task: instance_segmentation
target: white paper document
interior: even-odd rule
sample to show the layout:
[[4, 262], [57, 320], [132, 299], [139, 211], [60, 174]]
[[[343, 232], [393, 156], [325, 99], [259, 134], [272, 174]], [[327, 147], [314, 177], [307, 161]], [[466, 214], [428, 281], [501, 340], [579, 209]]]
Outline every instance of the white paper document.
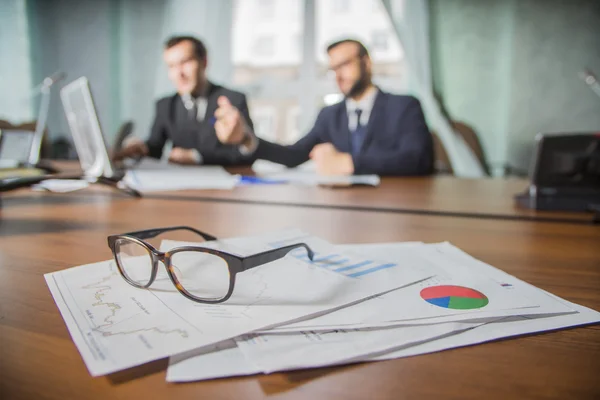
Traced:
[[563, 303], [558, 302], [539, 292], [536, 288], [504, 273], [490, 277], [491, 270], [484, 268], [473, 268], [472, 263], [465, 262], [464, 257], [449, 257], [448, 252], [455, 252], [454, 247], [448, 244], [415, 246], [389, 245], [384, 252], [379, 244], [373, 250], [366, 246], [351, 247], [362, 254], [398, 260], [407, 259], [407, 253], [428, 260], [433, 277], [417, 284], [379, 296], [354, 306], [308, 320], [286, 325], [275, 329], [280, 332], [306, 330], [326, 330], [340, 328], [382, 327], [408, 323], [415, 324], [425, 324], [462, 321], [520, 315], [569, 313], [574, 311]]
[[[476, 322], [447, 322], [435, 324], [406, 325], [380, 329], [336, 329], [329, 331], [307, 331], [282, 333], [270, 330], [257, 334], [245, 335], [237, 339], [237, 348], [229, 341], [225, 350], [204, 349], [201, 356], [199, 352], [191, 352], [171, 358], [167, 376], [167, 381], [178, 382], [297, 369], [363, 361], [388, 359], [416, 355], [476, 344], [506, 337], [600, 322], [600, 313], [566, 301], [536, 288], [474, 258], [447, 243], [421, 246], [433, 254], [443, 254], [449, 265], [460, 265], [456, 270], [469, 270], [475, 275], [484, 274], [508, 292], [517, 285], [526, 288], [525, 295], [548, 309], [570, 310], [570, 313], [510, 316], [482, 319]], [[399, 244], [340, 246], [336, 249], [341, 252], [349, 250], [366, 255], [381, 255], [408, 246]], [[367, 301], [325, 315], [331, 315], [352, 310], [374, 301]], [[464, 304], [440, 301], [434, 301], [431, 305], [443, 308]], [[414, 299], [399, 305], [410, 308], [416, 304]], [[394, 291], [410, 291], [411, 286]], [[236, 362], [234, 368], [227, 360]], [[426, 297], [419, 300], [428, 303]], [[463, 294], [469, 298], [469, 292]]]
[[380, 183], [380, 178], [376, 175], [325, 176], [317, 174], [313, 161], [310, 161], [295, 168], [290, 168], [264, 160], [257, 160], [252, 167], [253, 171], [260, 177], [282, 182], [285, 183], [314, 186], [319, 185], [339, 186], [359, 185], [378, 186]]
[[496, 321], [485, 324], [459, 334], [424, 343], [375, 357], [370, 360], [384, 360], [430, 353], [460, 347], [468, 346], [505, 338], [528, 334], [567, 328], [584, 325], [600, 323], [600, 313], [594, 310], [564, 300], [558, 299], [570, 308], [574, 309], [576, 313], [554, 316], [544, 316], [526, 317], [522, 316], [512, 317], [506, 317]]
[[86, 188], [90, 185], [86, 180], [78, 179], [47, 179], [31, 187], [34, 190], [44, 190], [56, 193], [66, 193]]
[[[561, 300], [570, 307], [575, 309], [577, 313], [559, 316], [530, 318], [522, 317], [506, 317], [495, 322], [480, 324], [464, 322], [460, 325], [473, 325], [473, 329], [461, 330], [448, 335], [420, 343], [409, 345], [404, 348], [395, 350], [390, 346], [390, 352], [362, 359], [349, 360], [343, 363], [386, 360], [436, 352], [461, 347], [479, 344], [499, 339], [596, 323], [600, 323], [600, 313], [585, 307]], [[263, 368], [249, 360], [241, 349], [235, 345], [235, 341], [229, 341], [224, 349], [206, 349], [202, 352], [190, 352], [170, 358], [166, 379], [170, 382], [185, 382], [228, 377], [258, 374], [263, 373]], [[299, 332], [298, 337], [310, 337]], [[295, 347], [298, 352], [307, 347]], [[424, 329], [428, 326], [421, 326], [416, 329]], [[312, 334], [319, 335], [318, 331]], [[294, 360], [295, 364], [300, 361]]]
[[170, 357], [166, 380], [170, 382], [186, 382], [219, 378], [237, 376], [251, 375], [263, 372], [258, 366], [250, 362], [236, 344], [236, 341], [232, 339], [213, 345], [204, 347]]
[[[206, 247], [221, 247], [241, 255], [251, 254], [288, 244], [302, 242], [308, 244], [317, 254], [311, 263], [301, 251], [295, 251], [283, 259], [237, 274], [233, 296], [224, 303], [211, 305], [194, 302], [181, 295], [174, 287], [162, 269], [150, 290], [136, 288], [123, 281], [113, 260], [73, 268], [44, 275], [47, 283], [72, 337], [92, 376], [104, 375], [160, 358], [214, 344], [251, 332], [314, 316], [430, 277], [430, 273], [419, 265], [394, 263], [337, 251], [334, 247], [319, 239], [296, 231], [290, 231], [217, 243], [205, 242]], [[371, 266], [359, 276], [331, 271], [330, 267], [343, 264], [348, 265], [362, 264]]]
[[439, 324], [382, 328], [321, 331], [305, 331], [297, 333], [265, 333], [246, 336], [236, 342], [238, 346], [247, 359], [264, 373], [286, 370], [327, 366], [364, 360], [372, 356], [387, 353], [391, 350], [427, 342], [474, 328], [482, 323], [469, 323], [451, 322]]
[[132, 188], [142, 192], [168, 191], [192, 189], [231, 189], [235, 187], [240, 177], [229, 174], [223, 167], [214, 166], [176, 167], [170, 166], [168, 168], [162, 169], [150, 167], [128, 170], [124, 178], [123, 182]]

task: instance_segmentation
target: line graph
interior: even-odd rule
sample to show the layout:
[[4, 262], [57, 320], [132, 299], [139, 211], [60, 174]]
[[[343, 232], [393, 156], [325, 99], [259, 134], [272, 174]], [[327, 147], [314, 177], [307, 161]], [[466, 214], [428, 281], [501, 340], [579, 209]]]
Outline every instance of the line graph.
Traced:
[[[103, 277], [100, 280], [81, 286], [81, 289], [85, 291], [89, 290], [92, 291], [93, 302], [90, 304], [91, 308], [86, 310], [85, 315], [94, 325], [93, 331], [98, 332], [104, 337], [123, 335], [133, 335], [145, 332], [150, 332], [164, 335], [173, 334], [177, 334], [183, 338], [189, 337], [189, 333], [184, 329], [165, 329], [158, 326], [140, 328], [116, 330], [118, 325], [124, 324], [140, 315], [149, 313], [139, 301], [134, 296], [126, 299], [133, 302], [140, 311], [133, 314], [119, 321], [116, 320], [123, 308], [120, 301], [105, 301], [105, 298], [110, 294], [113, 289], [112, 279], [122, 279], [119, 275], [113, 263], [109, 267], [110, 274]], [[103, 312], [99, 310], [108, 310], [108, 315], [100, 317], [102, 324], [95, 324], [94, 321], [96, 315]]]
[[156, 327], [150, 328], [145, 328], [130, 330], [119, 331], [115, 332], [109, 331], [98, 331], [105, 337], [121, 335], [130, 335], [145, 332], [151, 332], [166, 335], [170, 334], [175, 333], [179, 334], [182, 338], [187, 338], [189, 335], [187, 331], [180, 329], [168, 329], [164, 330]]
[[103, 293], [112, 289], [112, 287], [106, 283], [118, 275], [116, 271], [110, 273], [110, 275], [103, 278], [98, 282], [96, 282], [86, 285], [82, 286], [82, 289], [91, 289], [96, 290], [93, 296], [96, 300], [95, 302], [90, 305], [93, 307], [100, 307], [105, 306], [109, 309], [110, 313], [108, 316], [103, 319], [104, 324], [96, 326], [96, 329], [100, 329], [104, 327], [113, 325], [113, 320], [112, 320], [121, 308], [119, 304], [111, 302], [104, 302], [103, 299], [107, 293]]

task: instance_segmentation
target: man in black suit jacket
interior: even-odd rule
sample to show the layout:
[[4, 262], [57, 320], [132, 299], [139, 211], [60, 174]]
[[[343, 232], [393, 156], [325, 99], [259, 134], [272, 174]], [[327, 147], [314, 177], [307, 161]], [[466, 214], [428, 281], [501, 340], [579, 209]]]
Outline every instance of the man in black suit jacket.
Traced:
[[231, 165], [250, 164], [255, 158], [245, 150], [245, 146], [222, 144], [216, 137], [214, 125], [215, 121], [214, 113], [217, 108], [217, 99], [221, 97], [226, 98], [230, 104], [238, 110], [245, 123], [243, 130], [250, 132], [252, 128], [252, 122], [249, 114], [245, 95], [214, 84], [206, 79], [207, 53], [204, 44], [196, 38], [187, 36], [178, 36], [168, 40], [165, 45], [164, 58], [168, 68], [169, 77], [177, 89], [177, 93], [157, 101], [155, 118], [149, 138], [145, 142], [133, 137], [114, 158], [118, 160], [127, 157], [148, 156], [161, 159], [166, 140], [172, 140], [173, 147], [168, 161], [181, 164], [206, 164]]
[[251, 150], [256, 158], [270, 160], [292, 168], [310, 159], [314, 159], [319, 173], [329, 175], [371, 174], [390, 175], [429, 175], [433, 169], [433, 145], [431, 135], [427, 127], [419, 101], [413, 97], [389, 94], [380, 90], [371, 82], [371, 61], [367, 50], [361, 42], [347, 39], [334, 43], [328, 47], [330, 69], [335, 72], [337, 85], [345, 97], [344, 101], [322, 109], [312, 129], [307, 135], [291, 146], [282, 146], [249, 136], [245, 129], [243, 113], [225, 99], [219, 99], [219, 107], [215, 113], [217, 137], [224, 143], [242, 143]]

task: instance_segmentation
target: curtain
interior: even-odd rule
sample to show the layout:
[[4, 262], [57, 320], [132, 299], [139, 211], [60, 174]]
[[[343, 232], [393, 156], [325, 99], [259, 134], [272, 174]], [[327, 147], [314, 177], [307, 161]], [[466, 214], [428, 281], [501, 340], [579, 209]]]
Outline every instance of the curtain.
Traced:
[[405, 51], [405, 61], [408, 67], [408, 74], [409, 88], [421, 102], [430, 127], [437, 133], [447, 152], [455, 174], [461, 177], [484, 177], [484, 170], [475, 155], [461, 137], [455, 134], [449, 122], [442, 112], [440, 107], [434, 95], [431, 69], [429, 23], [429, 9], [427, 0], [382, 0]]
[[33, 120], [33, 102], [40, 101], [32, 87], [32, 83], [28, 26], [26, 4], [25, 0], [1, 0], [0, 5], [0, 53], [2, 61], [0, 65], [0, 118], [15, 124]]

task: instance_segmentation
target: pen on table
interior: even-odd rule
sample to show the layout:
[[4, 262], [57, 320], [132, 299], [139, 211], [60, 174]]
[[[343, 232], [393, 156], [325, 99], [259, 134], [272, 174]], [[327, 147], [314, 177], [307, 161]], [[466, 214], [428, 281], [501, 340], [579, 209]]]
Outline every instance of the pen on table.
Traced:
[[284, 184], [288, 183], [288, 181], [281, 179], [274, 179], [264, 178], [253, 176], [241, 176], [240, 181], [240, 183], [247, 184]]

